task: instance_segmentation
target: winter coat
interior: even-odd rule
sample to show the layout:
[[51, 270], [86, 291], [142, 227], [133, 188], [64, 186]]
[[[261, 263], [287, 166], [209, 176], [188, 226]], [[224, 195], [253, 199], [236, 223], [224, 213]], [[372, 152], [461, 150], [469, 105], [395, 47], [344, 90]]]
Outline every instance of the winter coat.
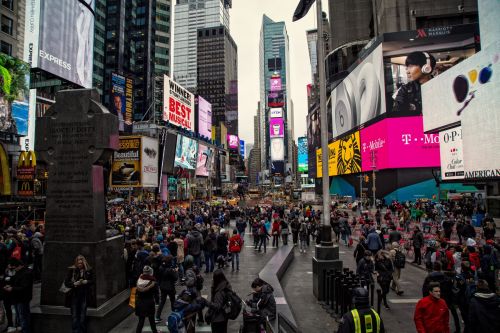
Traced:
[[424, 238], [422, 232], [420, 231], [416, 232], [415, 232], [412, 239], [413, 242], [412, 243], [414, 248], [420, 248], [422, 247], [424, 242]]
[[418, 333], [441, 333], [450, 332], [449, 323], [449, 313], [447, 303], [442, 299], [437, 299], [430, 295], [423, 298], [417, 303], [414, 315], [414, 321]]
[[33, 293], [33, 278], [32, 271], [28, 267], [24, 266], [14, 274], [15, 275], [11, 278], [10, 285], [12, 289], [9, 296], [13, 304], [24, 303], [28, 303], [31, 301]]
[[204, 250], [208, 252], [213, 252], [216, 248], [217, 242], [217, 238], [215, 233], [209, 233], [205, 239], [204, 244]]
[[378, 275], [377, 279], [379, 283], [389, 283], [392, 279], [392, 274], [394, 271], [394, 267], [391, 260], [388, 258], [382, 258], [384, 259], [377, 260], [375, 264], [375, 268], [378, 273]]
[[139, 278], [137, 282], [136, 296], [135, 313], [138, 316], [147, 317], [155, 315], [155, 300], [154, 302], [155, 295], [158, 296], [158, 290], [156, 281], [154, 277], [150, 275], [142, 274]]
[[477, 292], [472, 297], [469, 304], [469, 321], [470, 327], [472, 327], [478, 332], [500, 332], [500, 297], [499, 297], [493, 293], [481, 293]]
[[227, 254], [228, 237], [224, 234], [220, 234], [217, 238], [217, 253], [220, 255], [226, 256]]
[[243, 242], [240, 235], [236, 234], [231, 237], [229, 241], [229, 251], [232, 253], [239, 253], [241, 250], [242, 244]]
[[371, 282], [373, 281], [373, 279], [372, 275], [374, 272], [374, 264], [372, 260], [367, 260], [367, 259], [363, 257], [358, 263], [356, 273], [361, 277]]
[[366, 244], [369, 250], [374, 254], [378, 252], [383, 246], [379, 236], [376, 232], [374, 232], [374, 231], [367, 235]]
[[188, 253], [194, 256], [196, 256], [200, 255], [201, 251], [201, 247], [203, 242], [203, 237], [201, 234], [198, 230], [194, 230], [189, 233], [187, 237], [188, 241]]
[[357, 264], [364, 256], [365, 251], [367, 250], [366, 245], [365, 245], [361, 242], [359, 242], [356, 247], [354, 251], [354, 256]]
[[211, 297], [211, 301], [208, 305], [209, 309], [209, 315], [211, 318], [211, 322], [215, 323], [219, 322], [223, 322], [229, 319], [228, 318], [224, 310], [224, 306], [227, 300], [229, 290], [232, 290], [230, 285], [228, 281], [222, 281], [212, 293]]
[[[66, 294], [65, 303], [65, 307], [71, 307], [72, 300], [76, 298], [77, 299], [83, 301], [84, 299], [88, 300], [92, 290], [93, 282], [93, 272], [91, 269], [83, 271], [82, 275], [79, 269], [71, 265], [68, 270], [66, 278], [64, 283], [67, 288], [72, 288], [71, 291]], [[73, 283], [81, 279], [87, 280], [87, 284], [80, 284], [76, 287]]]
[[247, 224], [243, 219], [239, 219], [236, 223], [236, 228], [240, 233], [245, 231]]
[[160, 289], [168, 292], [173, 291], [175, 292], [175, 284], [178, 278], [178, 274], [173, 268], [168, 266], [164, 264], [162, 264], [159, 268], [158, 276], [159, 280], [158, 281]]
[[280, 235], [280, 223], [276, 221], [274, 223], [273, 221], [272, 228], [272, 235]]
[[262, 317], [268, 317], [270, 321], [276, 318], [276, 302], [273, 293], [274, 289], [268, 284], [264, 284], [260, 292], [253, 293], [252, 299], [247, 300], [247, 304], [258, 309]]

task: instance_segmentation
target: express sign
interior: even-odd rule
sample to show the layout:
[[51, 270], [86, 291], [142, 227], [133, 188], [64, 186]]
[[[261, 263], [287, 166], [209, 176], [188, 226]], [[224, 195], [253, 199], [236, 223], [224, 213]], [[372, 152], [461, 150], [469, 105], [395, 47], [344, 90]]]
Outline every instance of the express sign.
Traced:
[[193, 118], [194, 114], [192, 111], [194, 110], [194, 95], [187, 90], [171, 80], [168, 76], [164, 75], [164, 82], [163, 101], [164, 105], [163, 114], [163, 120], [192, 131], [194, 130]]

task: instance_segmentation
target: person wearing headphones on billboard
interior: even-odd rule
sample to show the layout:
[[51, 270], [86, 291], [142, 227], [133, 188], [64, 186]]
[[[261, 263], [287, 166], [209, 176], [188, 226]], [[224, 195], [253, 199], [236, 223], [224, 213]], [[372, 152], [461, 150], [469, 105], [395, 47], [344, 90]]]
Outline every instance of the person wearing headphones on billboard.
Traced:
[[432, 73], [436, 66], [436, 61], [434, 57], [426, 52], [416, 51], [408, 55], [405, 62], [408, 79], [408, 83], [404, 84], [397, 90], [393, 96], [394, 100], [393, 109], [394, 112], [410, 112], [416, 114], [422, 113], [421, 85], [433, 78]]

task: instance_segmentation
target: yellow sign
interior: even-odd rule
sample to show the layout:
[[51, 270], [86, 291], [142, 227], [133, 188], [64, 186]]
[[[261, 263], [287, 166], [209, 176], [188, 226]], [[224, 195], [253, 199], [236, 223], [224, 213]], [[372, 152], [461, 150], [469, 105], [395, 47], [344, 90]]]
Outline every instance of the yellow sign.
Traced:
[[11, 182], [9, 166], [9, 162], [8, 155], [5, 150], [3, 145], [0, 142], [0, 195], [11, 195]]
[[18, 184], [18, 196], [33, 196], [34, 194], [34, 183], [35, 182], [27, 180], [29, 181], [19, 181]]
[[[329, 149], [329, 155], [328, 164], [329, 176], [334, 176], [355, 173], [361, 172], [360, 136], [359, 131], [346, 136], [339, 140], [333, 142], [328, 145]], [[316, 151], [317, 174], [317, 178], [322, 178], [322, 150], [321, 148]]]
[[16, 174], [18, 180], [33, 180], [35, 175], [36, 161], [36, 156], [34, 151], [22, 151], [19, 156], [17, 168], [17, 176]]

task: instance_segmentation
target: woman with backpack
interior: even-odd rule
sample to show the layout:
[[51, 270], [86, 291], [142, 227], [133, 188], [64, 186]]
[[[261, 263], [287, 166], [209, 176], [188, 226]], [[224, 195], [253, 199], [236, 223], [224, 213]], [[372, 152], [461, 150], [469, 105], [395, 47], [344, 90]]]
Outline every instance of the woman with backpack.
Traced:
[[384, 250], [380, 250], [378, 254], [377, 252], [375, 263], [375, 269], [377, 273], [377, 281], [380, 286], [382, 290], [382, 300], [385, 308], [390, 310], [390, 308], [387, 302], [387, 295], [390, 289], [390, 285], [393, 278], [392, 276], [394, 271], [394, 267], [392, 262], [390, 258], [389, 252]]
[[236, 260], [236, 270], [239, 271], [239, 253], [241, 252], [242, 244], [243, 246], [243, 241], [241, 237], [238, 233], [237, 229], [233, 229], [233, 235], [229, 240], [229, 250], [231, 254], [231, 261], [232, 271], [234, 271], [235, 262]]
[[156, 280], [153, 275], [153, 269], [149, 266], [145, 265], [143, 269], [143, 274], [140, 275], [137, 282], [135, 312], [139, 319], [136, 330], [136, 333], [141, 333], [146, 319], [147, 317], [149, 320], [150, 326], [153, 333], [158, 333], [155, 321], [155, 298], [158, 294], [158, 288]]
[[225, 306], [229, 293], [232, 289], [222, 270], [218, 269], [213, 273], [213, 281], [211, 289], [211, 295], [210, 302], [207, 304], [209, 308], [204, 319], [211, 325], [211, 331], [214, 333], [227, 333], [228, 317]]
[[401, 270], [405, 267], [405, 263], [406, 259], [404, 254], [401, 252], [399, 243], [393, 241], [392, 245], [392, 249], [390, 251], [390, 256], [393, 263], [394, 271], [392, 275], [393, 278], [391, 284], [391, 288], [395, 291], [398, 296], [400, 296], [404, 293], [401, 289], [399, 281], [401, 276]]

